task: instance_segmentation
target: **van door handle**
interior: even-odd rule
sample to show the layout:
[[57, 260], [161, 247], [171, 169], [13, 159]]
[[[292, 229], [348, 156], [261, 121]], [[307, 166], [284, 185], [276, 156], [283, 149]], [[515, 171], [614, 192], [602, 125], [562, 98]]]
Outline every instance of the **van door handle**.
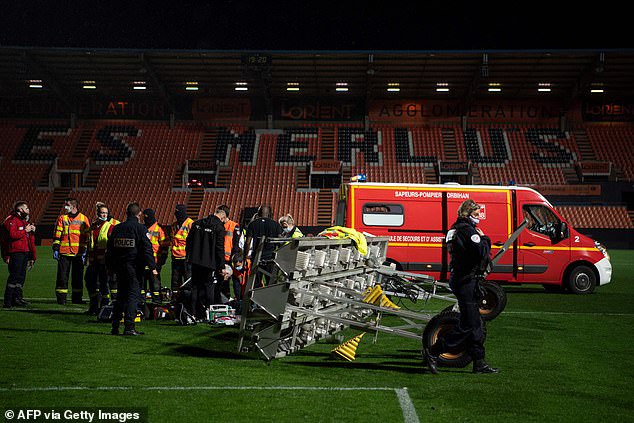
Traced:
[[498, 241], [494, 243], [494, 245], [499, 247], [504, 245], [504, 243], [500, 241]]
[[536, 245], [536, 244], [532, 242], [528, 242], [523, 244], [525, 246], [532, 247]]

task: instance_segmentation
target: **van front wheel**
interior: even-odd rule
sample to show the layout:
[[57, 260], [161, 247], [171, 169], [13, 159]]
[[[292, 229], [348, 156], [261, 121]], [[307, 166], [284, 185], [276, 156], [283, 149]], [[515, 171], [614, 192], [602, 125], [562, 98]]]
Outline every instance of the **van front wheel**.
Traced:
[[585, 265], [581, 265], [572, 269], [569, 274], [567, 280], [567, 287], [573, 294], [589, 294], [593, 292], [596, 286], [597, 280], [595, 273], [591, 268]]

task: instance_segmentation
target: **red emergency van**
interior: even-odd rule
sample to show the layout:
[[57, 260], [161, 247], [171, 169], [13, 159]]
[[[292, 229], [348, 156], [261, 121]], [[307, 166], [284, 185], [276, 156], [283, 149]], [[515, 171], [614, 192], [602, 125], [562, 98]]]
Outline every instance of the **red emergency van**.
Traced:
[[458, 206], [467, 199], [472, 199], [482, 206], [479, 227], [491, 238], [493, 253], [502, 246], [525, 218], [529, 224], [493, 269], [487, 279], [513, 284], [534, 283], [543, 284], [547, 290], [567, 289], [574, 293], [592, 293], [596, 286], [610, 283], [612, 270], [608, 252], [604, 246], [572, 228], [542, 195], [530, 188], [517, 186], [486, 186], [447, 184], [438, 185], [382, 183], [350, 183], [342, 187], [336, 223], [378, 236], [389, 236], [388, 260], [402, 270], [429, 274], [441, 281], [447, 281], [449, 259], [444, 239], [447, 232], [456, 219]]

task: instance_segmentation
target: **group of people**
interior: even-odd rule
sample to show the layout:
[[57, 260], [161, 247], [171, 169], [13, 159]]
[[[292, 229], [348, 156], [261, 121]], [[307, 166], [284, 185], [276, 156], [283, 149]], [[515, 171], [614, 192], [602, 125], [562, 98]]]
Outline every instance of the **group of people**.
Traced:
[[[161, 269], [170, 254], [172, 267], [170, 291], [195, 319], [204, 320], [209, 305], [228, 302], [231, 298], [239, 306], [244, 293], [253, 251], [257, 250], [261, 237], [298, 237], [303, 235], [289, 213], [274, 221], [271, 206], [262, 205], [245, 230], [229, 217], [230, 207], [219, 205], [212, 214], [196, 221], [189, 217], [185, 205], [177, 204], [174, 212], [175, 222], [166, 230], [157, 222], [154, 210], [149, 208], [142, 210], [137, 203], [130, 203], [126, 210], [126, 220], [122, 222], [112, 217], [106, 203], [98, 202], [95, 208], [95, 217], [92, 222], [79, 209], [79, 201], [68, 197], [55, 226], [52, 245], [53, 257], [57, 262], [55, 291], [57, 304], [83, 304], [84, 280], [89, 299], [87, 314], [96, 315], [108, 304], [113, 304], [112, 334], [119, 334], [119, 322], [123, 314], [124, 325], [123, 335], [139, 335], [134, 323], [139, 308], [147, 301], [158, 303], [161, 299]], [[22, 297], [27, 266], [32, 266], [36, 259], [35, 238], [35, 226], [29, 222], [30, 209], [25, 201], [14, 203], [14, 208], [3, 224], [3, 259], [10, 266], [4, 300], [4, 308], [27, 306], [28, 302]], [[262, 260], [272, 257], [272, 247], [268, 243], [262, 247]]]
[[[147, 296], [157, 301], [161, 288], [160, 271], [170, 250], [172, 259], [171, 291], [186, 300], [190, 314], [201, 320], [205, 318], [205, 309], [231, 297], [231, 280], [236, 301], [242, 300], [253, 252], [257, 251], [264, 268], [257, 275], [266, 274], [267, 263], [272, 263], [274, 246], [268, 239], [277, 237], [296, 238], [303, 235], [289, 214], [276, 221], [270, 206], [261, 206], [245, 230], [229, 218], [229, 208], [224, 205], [218, 206], [214, 213], [195, 221], [188, 216], [185, 205], [177, 204], [174, 214], [176, 219], [168, 234], [159, 226], [153, 209], [141, 210], [139, 203], [130, 203], [126, 210], [126, 220], [121, 223], [111, 216], [109, 208], [103, 203], [96, 204], [96, 218], [92, 223], [78, 210], [79, 202], [69, 197], [64, 204], [64, 211], [57, 220], [53, 244], [53, 256], [58, 263], [55, 293], [59, 304], [67, 304], [68, 280], [71, 275], [71, 301], [75, 304], [82, 304], [84, 264], [88, 263], [85, 276], [90, 300], [88, 314], [96, 314], [102, 306], [114, 301], [111, 334], [119, 335], [122, 315], [124, 323], [124, 335], [135, 336], [143, 334], [134, 327], [138, 308]], [[458, 209], [458, 218], [447, 234], [446, 241], [451, 258], [449, 286], [457, 298], [460, 311], [460, 322], [432, 346], [423, 350], [423, 356], [430, 372], [436, 374], [439, 356], [460, 347], [464, 347], [474, 362], [473, 373], [497, 373], [498, 369], [489, 366], [485, 359], [483, 323], [479, 313], [479, 274], [490, 259], [491, 241], [477, 226], [481, 206], [472, 200], [465, 200]], [[4, 308], [29, 305], [22, 296], [27, 269], [36, 261], [35, 236], [36, 227], [30, 221], [30, 211], [26, 201], [17, 201], [2, 226], [2, 255], [10, 270], [4, 297]], [[261, 286], [266, 282], [254, 278], [254, 286]]]

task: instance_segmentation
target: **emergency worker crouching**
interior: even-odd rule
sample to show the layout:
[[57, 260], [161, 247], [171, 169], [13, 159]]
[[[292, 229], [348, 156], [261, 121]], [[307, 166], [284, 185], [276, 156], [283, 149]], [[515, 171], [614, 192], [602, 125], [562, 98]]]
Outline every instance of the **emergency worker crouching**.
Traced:
[[126, 209], [127, 220], [114, 227], [108, 241], [106, 256], [107, 264], [110, 271], [116, 274], [118, 285], [118, 295], [113, 307], [112, 334], [119, 335], [120, 318], [124, 315], [124, 335], [131, 336], [143, 335], [143, 333], [135, 329], [135, 320], [138, 306], [142, 301], [140, 290], [140, 284], [143, 278], [143, 273], [146, 266], [156, 275], [156, 265], [148, 232], [146, 227], [140, 223], [141, 209], [137, 203], [130, 203]]
[[437, 360], [438, 356], [454, 348], [463, 347], [472, 358], [474, 363], [473, 373], [498, 373], [499, 370], [488, 365], [485, 360], [484, 335], [483, 323], [480, 314], [478, 297], [479, 283], [478, 279], [490, 259], [491, 240], [477, 227], [481, 206], [472, 200], [465, 200], [458, 209], [458, 218], [447, 234], [446, 241], [451, 256], [449, 285], [457, 299], [460, 311], [460, 323], [428, 349], [426, 347], [423, 352], [427, 365], [431, 373], [437, 374]]

